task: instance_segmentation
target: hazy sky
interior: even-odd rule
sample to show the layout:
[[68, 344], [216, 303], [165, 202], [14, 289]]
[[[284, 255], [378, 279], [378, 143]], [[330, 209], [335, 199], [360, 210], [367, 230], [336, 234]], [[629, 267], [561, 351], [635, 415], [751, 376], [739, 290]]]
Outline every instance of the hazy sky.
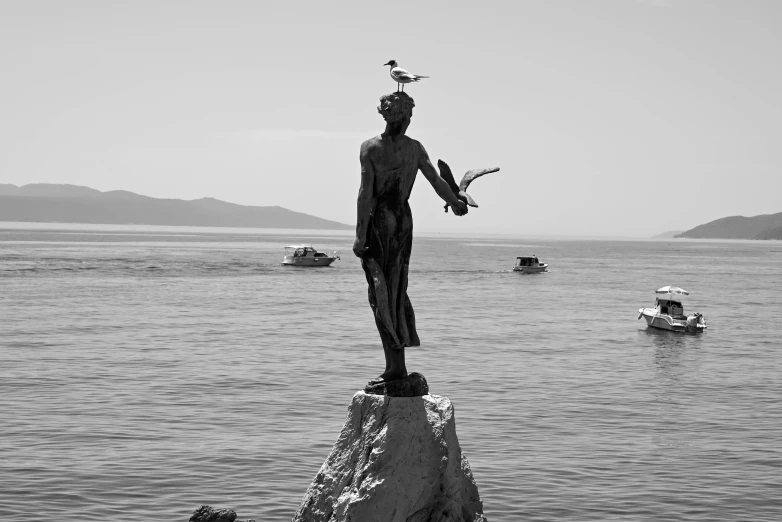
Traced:
[[124, 189], [150, 196], [191, 199], [209, 196], [246, 205], [275, 205], [353, 224], [359, 177], [359, 143], [383, 130], [383, 121], [376, 111], [379, 96], [397, 89], [382, 64], [393, 58], [405, 69], [432, 77], [407, 88], [417, 104], [408, 134], [422, 142], [433, 158], [448, 161], [458, 178], [469, 168], [499, 166], [502, 170], [477, 181], [470, 190], [480, 207], [462, 219], [443, 213], [441, 202], [421, 175], [410, 198], [418, 231], [646, 236], [673, 229], [684, 229], [724, 216], [782, 212], [782, 1], [573, 0], [569, 1], [368, 2], [158, 1], [68, 1], [2, 0], [0, 8], [0, 183], [72, 183], [104, 190]]

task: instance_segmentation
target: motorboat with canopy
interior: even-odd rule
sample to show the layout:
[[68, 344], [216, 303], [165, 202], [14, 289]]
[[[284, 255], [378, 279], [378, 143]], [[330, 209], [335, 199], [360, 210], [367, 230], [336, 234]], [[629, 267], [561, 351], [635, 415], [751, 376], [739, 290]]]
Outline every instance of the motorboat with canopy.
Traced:
[[638, 319], [644, 317], [649, 327], [672, 331], [689, 332], [701, 332], [707, 328], [704, 316], [698, 313], [687, 316], [684, 312], [682, 301], [690, 293], [677, 286], [665, 286], [655, 291], [656, 297], [654, 308], [640, 308]]
[[538, 273], [547, 272], [548, 264], [540, 262], [537, 256], [534, 254], [531, 256], [520, 256], [516, 258], [516, 264], [513, 269], [514, 271], [524, 273]]

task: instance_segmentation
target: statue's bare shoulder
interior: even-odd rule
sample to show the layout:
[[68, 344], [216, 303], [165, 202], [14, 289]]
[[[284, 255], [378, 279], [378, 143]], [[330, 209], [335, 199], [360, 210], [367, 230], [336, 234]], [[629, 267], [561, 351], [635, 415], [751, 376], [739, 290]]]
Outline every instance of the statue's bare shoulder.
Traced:
[[[379, 135], [362, 142], [360, 150], [360, 157], [363, 159], [370, 159], [381, 155], [385, 156], [390, 152], [389, 148], [391, 147], [389, 143], [384, 141], [382, 137]], [[423, 151], [425, 153], [422, 145], [416, 140], [404, 135], [397, 138], [394, 148], [399, 149], [401, 144], [401, 149], [414, 153], [416, 155]]]
[[374, 137], [364, 141], [361, 145], [360, 152], [361, 156], [364, 157], [371, 154], [373, 152], [382, 149], [383, 143], [381, 136], [378, 135]]

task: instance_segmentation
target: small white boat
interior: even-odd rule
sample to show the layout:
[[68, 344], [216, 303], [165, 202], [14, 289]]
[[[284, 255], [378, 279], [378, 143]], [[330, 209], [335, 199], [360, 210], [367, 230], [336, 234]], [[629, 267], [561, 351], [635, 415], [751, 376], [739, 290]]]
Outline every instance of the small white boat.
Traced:
[[329, 266], [336, 260], [340, 259], [336, 251], [329, 254], [319, 252], [310, 245], [293, 245], [285, 247], [285, 255], [281, 264], [295, 266], [308, 267]]
[[529, 257], [520, 256], [516, 258], [516, 264], [513, 269], [515, 271], [525, 273], [538, 273], [547, 272], [548, 265], [545, 263], [540, 263], [536, 255]]
[[672, 331], [687, 332], [701, 332], [707, 328], [704, 317], [701, 313], [696, 313], [689, 316], [684, 315], [682, 299], [690, 293], [675, 286], [666, 286], [656, 291], [656, 300], [654, 308], [640, 308], [638, 319], [644, 317], [649, 327]]

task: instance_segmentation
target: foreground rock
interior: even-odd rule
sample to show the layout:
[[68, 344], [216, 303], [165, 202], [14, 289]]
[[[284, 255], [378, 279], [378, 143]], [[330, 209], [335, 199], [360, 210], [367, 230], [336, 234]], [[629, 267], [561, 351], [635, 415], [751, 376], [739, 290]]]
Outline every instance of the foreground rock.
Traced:
[[308, 490], [292, 522], [487, 522], [482, 513], [482, 503], [467, 460], [462, 454], [456, 434], [453, 408], [448, 398], [432, 395], [420, 397], [394, 397], [374, 395], [359, 391], [354, 395], [345, 424], [338, 440]]
[[[189, 521], [192, 522], [242, 522], [240, 521], [236, 521], [237, 515], [232, 509], [215, 509], [210, 506], [203, 505], [195, 510]], [[256, 522], [253, 520], [248, 520], [245, 522]]]

